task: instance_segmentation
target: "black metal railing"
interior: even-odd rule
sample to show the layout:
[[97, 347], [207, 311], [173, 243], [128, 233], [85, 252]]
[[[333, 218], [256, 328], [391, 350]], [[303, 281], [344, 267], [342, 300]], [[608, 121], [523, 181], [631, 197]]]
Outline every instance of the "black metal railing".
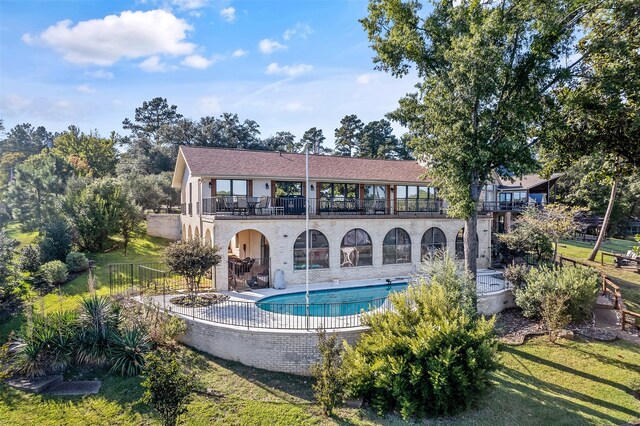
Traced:
[[478, 211], [483, 212], [511, 211], [519, 212], [524, 210], [530, 207], [540, 206], [541, 205], [534, 202], [522, 201], [510, 202], [488, 201], [478, 203]]
[[447, 213], [446, 212], [443, 200], [431, 199], [418, 199], [407, 198], [403, 199], [397, 199], [395, 209], [399, 214], [406, 213], [427, 213], [439, 215]]
[[478, 274], [476, 281], [476, 288], [477, 294], [482, 294], [494, 292], [503, 290], [509, 287], [501, 272], [496, 271], [495, 273], [487, 274]]

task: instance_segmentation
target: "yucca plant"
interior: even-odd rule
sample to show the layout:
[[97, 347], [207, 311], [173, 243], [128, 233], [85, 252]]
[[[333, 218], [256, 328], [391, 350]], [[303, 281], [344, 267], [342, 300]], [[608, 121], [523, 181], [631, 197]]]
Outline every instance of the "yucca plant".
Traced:
[[138, 329], [125, 329], [114, 339], [111, 357], [112, 366], [111, 373], [117, 373], [123, 376], [135, 376], [141, 374], [144, 367], [146, 354], [151, 350], [151, 340], [148, 334], [144, 330]]
[[110, 356], [112, 343], [117, 335], [118, 316], [117, 311], [112, 303], [111, 299], [107, 297], [93, 296], [82, 299], [80, 306], [80, 321], [81, 329], [76, 338], [77, 352], [77, 361], [82, 364], [100, 365], [104, 365]]

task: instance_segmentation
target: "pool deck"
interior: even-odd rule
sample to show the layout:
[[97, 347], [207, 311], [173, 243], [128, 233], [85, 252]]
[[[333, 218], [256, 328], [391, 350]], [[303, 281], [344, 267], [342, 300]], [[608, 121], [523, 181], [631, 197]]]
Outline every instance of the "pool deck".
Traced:
[[[328, 317], [308, 317], [267, 311], [258, 307], [255, 302], [270, 296], [305, 292], [305, 285], [292, 285], [282, 289], [269, 288], [242, 292], [227, 291], [218, 293], [229, 296], [228, 301], [201, 308], [186, 308], [171, 303], [171, 298], [178, 295], [151, 296], [152, 301], [164, 309], [176, 314], [206, 322], [215, 323], [222, 326], [263, 329], [262, 330], [302, 329], [313, 330], [321, 327], [327, 329], [350, 328], [360, 325], [360, 314]], [[391, 279], [391, 283], [397, 283], [411, 281], [411, 276], [376, 279], [318, 283], [309, 284], [309, 291], [353, 288], [367, 286], [387, 284], [387, 279]], [[493, 278], [490, 285], [483, 279], [501, 272], [496, 270], [478, 270], [478, 283], [496, 292], [504, 290], [504, 281]], [[239, 308], [239, 303], [228, 302], [246, 302]]]

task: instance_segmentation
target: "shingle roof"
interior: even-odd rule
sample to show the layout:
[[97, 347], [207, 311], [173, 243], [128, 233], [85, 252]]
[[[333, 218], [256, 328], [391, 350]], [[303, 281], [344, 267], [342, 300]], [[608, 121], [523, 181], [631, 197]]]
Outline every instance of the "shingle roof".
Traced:
[[[281, 179], [305, 179], [305, 155], [270, 151], [259, 151], [181, 146], [180, 150], [193, 176], [270, 178]], [[426, 171], [415, 161], [369, 159], [335, 156], [309, 155], [309, 174], [311, 180], [328, 181], [390, 182], [424, 184], [426, 182], [419, 177]]]
[[505, 178], [501, 178], [500, 181], [499, 189], [529, 189], [544, 183], [548, 181], [552, 181], [562, 176], [562, 173], [555, 173], [548, 179], [543, 178], [537, 174], [531, 174], [525, 175], [520, 178], [514, 176], [514, 181], [512, 182]]

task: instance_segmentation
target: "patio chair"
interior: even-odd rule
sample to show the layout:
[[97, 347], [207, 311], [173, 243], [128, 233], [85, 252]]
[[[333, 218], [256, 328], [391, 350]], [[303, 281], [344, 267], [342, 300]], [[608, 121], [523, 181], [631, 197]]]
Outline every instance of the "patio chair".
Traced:
[[378, 212], [382, 212], [382, 214], [386, 214], [386, 200], [382, 200], [378, 199], [380, 200], [375, 200], [374, 203], [373, 210], [374, 214], [377, 214]]
[[235, 211], [235, 203], [232, 196], [226, 196], [224, 197], [223, 198], [223, 202], [224, 210], [226, 211], [230, 211], [233, 215]]
[[262, 196], [259, 201], [257, 206], [256, 207], [256, 211], [260, 213], [258, 214], [263, 214], [265, 210], [269, 210], [269, 205], [270, 197], [266, 196]]
[[248, 205], [247, 198], [245, 197], [238, 197], [236, 210], [240, 212], [240, 214], [244, 213], [246, 215], [248, 211]]

